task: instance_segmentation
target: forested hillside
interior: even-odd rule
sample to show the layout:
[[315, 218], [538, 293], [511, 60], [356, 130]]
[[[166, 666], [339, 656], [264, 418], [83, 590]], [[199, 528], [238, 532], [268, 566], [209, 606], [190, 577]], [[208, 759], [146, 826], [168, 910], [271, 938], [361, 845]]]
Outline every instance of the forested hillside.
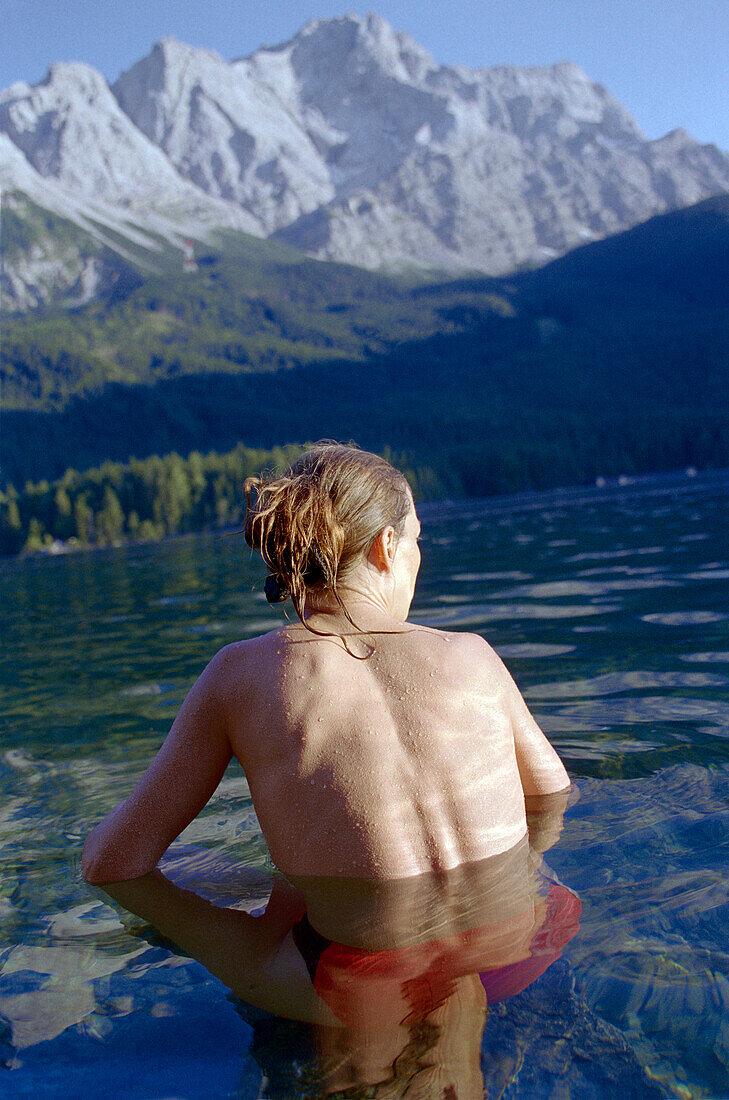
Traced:
[[[146, 455], [265, 448], [324, 437], [355, 440], [364, 447], [401, 451], [412, 465], [428, 471], [422, 494], [473, 495], [591, 481], [598, 475], [729, 465], [729, 202], [726, 196], [653, 220], [619, 237], [585, 247], [542, 269], [503, 280], [482, 279], [414, 286], [350, 268], [319, 264], [287, 252], [249, 260], [222, 252], [193, 275], [157, 279], [129, 290], [102, 310], [97, 303], [68, 314], [14, 320], [6, 330], [5, 354], [17, 359], [6, 368], [6, 392], [17, 392], [16, 407], [2, 414], [3, 485], [59, 479], [69, 467], [78, 470]], [[129, 376], [104, 372], [104, 356], [118, 364], [128, 355]], [[64, 368], [67, 336], [78, 357], [78, 370]], [[35, 351], [34, 395], [29, 398], [31, 369], [22, 347]], [[91, 349], [102, 365], [88, 367]]]
[[[4, 410], [61, 411], [72, 398], [97, 394], [110, 382], [144, 386], [190, 374], [267, 372], [335, 359], [359, 360], [397, 345], [400, 341], [455, 330], [463, 325], [447, 315], [455, 294], [448, 285], [424, 299], [413, 293], [412, 280], [388, 278], [351, 266], [318, 262], [280, 244], [234, 233], [222, 233], [214, 246], [197, 254], [195, 271], [185, 272], [180, 261], [163, 274], [144, 278], [127, 273], [106, 298], [72, 310], [38, 310], [31, 314], [4, 317], [0, 365]], [[483, 309], [509, 310], [507, 302], [490, 298], [480, 283], [477, 291], [457, 290], [456, 300]]]

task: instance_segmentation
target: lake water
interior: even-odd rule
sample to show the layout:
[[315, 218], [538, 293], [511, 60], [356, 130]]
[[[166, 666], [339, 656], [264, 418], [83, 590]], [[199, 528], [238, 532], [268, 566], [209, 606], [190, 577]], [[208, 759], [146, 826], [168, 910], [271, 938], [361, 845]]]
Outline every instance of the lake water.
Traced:
[[[411, 617], [431, 626], [480, 632], [497, 648], [569, 769], [575, 788], [559, 842], [546, 855], [549, 866], [582, 900], [581, 930], [545, 974], [516, 997], [492, 1006], [481, 1044], [481, 1068], [487, 1097], [729, 1096], [729, 475], [423, 507], [423, 564]], [[275, 626], [281, 616], [262, 597], [262, 570], [239, 537], [200, 536], [154, 546], [0, 563], [1, 680], [0, 741], [0, 1095], [23, 1097], [313, 1097], [303, 1066], [310, 1055], [306, 1027], [248, 1014], [200, 965], [147, 935], [89, 891], [79, 876], [79, 848], [85, 832], [127, 793], [163, 738], [189, 685], [217, 647]], [[232, 765], [212, 801], [182, 837], [220, 859], [269, 866], [241, 770]]]

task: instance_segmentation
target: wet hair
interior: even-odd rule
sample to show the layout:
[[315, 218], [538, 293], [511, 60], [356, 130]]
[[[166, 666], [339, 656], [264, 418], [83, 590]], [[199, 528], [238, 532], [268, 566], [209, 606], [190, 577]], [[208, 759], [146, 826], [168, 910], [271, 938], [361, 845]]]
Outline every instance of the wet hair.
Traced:
[[284, 474], [247, 478], [244, 487], [247, 504], [245, 535], [247, 544], [260, 553], [269, 571], [265, 586], [266, 597], [273, 603], [289, 599], [303, 624], [307, 590], [330, 591], [351, 624], [355, 626], [340, 597], [338, 587], [352, 567], [367, 552], [380, 532], [390, 525], [401, 536], [412, 503], [407, 479], [382, 457], [350, 445], [321, 441], [297, 459]]

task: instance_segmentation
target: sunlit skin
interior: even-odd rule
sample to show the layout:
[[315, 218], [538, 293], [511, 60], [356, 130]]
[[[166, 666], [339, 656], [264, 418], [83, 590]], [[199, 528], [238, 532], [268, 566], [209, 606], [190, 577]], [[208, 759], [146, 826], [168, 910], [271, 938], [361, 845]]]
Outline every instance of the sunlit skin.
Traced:
[[[322, 935], [352, 943], [352, 934], [331, 917], [314, 888], [320, 876], [344, 876], [384, 882], [446, 871], [510, 850], [526, 833], [525, 797], [567, 790], [570, 781], [558, 757], [534, 721], [502, 662], [480, 636], [437, 631], [407, 622], [420, 562], [418, 517], [412, 504], [402, 532], [386, 527], [338, 586], [356, 630], [329, 593], [314, 592], [306, 605], [307, 626], [294, 622], [263, 636], [228, 646], [216, 655], [190, 691], [160, 751], [131, 794], [87, 837], [82, 860], [84, 876], [181, 946], [245, 1000], [278, 1014], [330, 1027], [342, 1024], [316, 993], [290, 930], [310, 905]], [[263, 917], [218, 907], [173, 884], [155, 868], [167, 848], [212, 796], [233, 754], [246, 773], [259, 822], [280, 875]], [[504, 960], [523, 957], [541, 915], [528, 897]], [[443, 928], [455, 901], [444, 887], [444, 896], [433, 899]]]
[[[337, 586], [355, 628], [330, 592], [313, 591], [306, 603], [306, 626], [296, 621], [258, 638], [229, 645], [215, 656], [187, 696], [164, 745], [134, 790], [87, 838], [83, 855], [84, 876], [192, 955], [244, 1000], [279, 1015], [315, 1024], [326, 1089], [382, 1083], [383, 1095], [482, 1096], [479, 1051], [487, 1004], [478, 972], [523, 960], [544, 917], [545, 905], [534, 893], [527, 860], [525, 796], [539, 852], [558, 834], [569, 781], [561, 762], [530, 714], [510, 676], [493, 650], [477, 635], [437, 631], [407, 622], [420, 564], [419, 521], [413, 503], [401, 532], [387, 526]], [[245, 769], [256, 813], [279, 874], [263, 916], [212, 904], [155, 869], [166, 849], [211, 797], [233, 755]], [[306, 911], [323, 936], [366, 949], [410, 949], [405, 967], [360, 990], [355, 980], [346, 1015], [317, 992], [290, 930]], [[425, 972], [438, 967], [450, 935], [462, 935], [447, 989], [413, 1016], [411, 986], [421, 988]], [[351, 900], [376, 888], [378, 923], [358, 939]], [[463, 905], [472, 889], [497, 908], [479, 911], [463, 933]], [[485, 888], [480, 870], [483, 862], [511, 868], [495, 893]], [[344, 907], [330, 904], [332, 884], [349, 879]], [[417, 917], [431, 912], [434, 932], [418, 931]]]
[[[140, 876], [152, 870], [167, 847], [211, 797], [232, 755], [238, 758], [247, 776], [257, 815], [275, 863], [288, 876], [343, 874], [388, 879], [481, 859], [511, 847], [527, 831], [523, 796], [564, 790], [570, 781], [558, 757], [534, 721], [505, 667], [487, 643], [477, 635], [444, 632], [406, 623], [420, 562], [418, 517], [412, 505], [401, 534], [387, 526], [341, 584], [340, 593], [354, 622], [366, 635], [354, 631], [331, 596], [315, 593], [307, 606], [308, 625], [329, 636], [316, 636], [296, 622], [265, 635], [227, 646], [214, 657], [188, 695], [161, 750], [130, 797], [88, 836], [82, 860], [87, 880], [99, 884]], [[349, 634], [348, 645], [367, 659], [355, 659], [338, 635]]]

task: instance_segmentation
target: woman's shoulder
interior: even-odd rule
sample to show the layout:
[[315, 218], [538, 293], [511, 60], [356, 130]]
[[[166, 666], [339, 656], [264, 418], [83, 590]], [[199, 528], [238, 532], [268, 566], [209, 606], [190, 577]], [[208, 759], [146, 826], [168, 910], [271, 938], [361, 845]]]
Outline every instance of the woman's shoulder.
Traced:
[[[212, 681], [222, 684], [234, 680], [240, 687], [250, 675], [257, 680], [264, 670], [268, 675], [283, 662], [287, 664], [297, 656], [301, 659], [305, 658], [319, 666], [323, 657], [352, 660], [343, 647], [333, 646], [330, 638], [316, 638], [296, 624], [286, 624], [262, 635], [230, 643], [218, 651], [209, 663], [206, 673]], [[490, 672], [493, 676], [508, 675], [498, 654], [481, 635], [474, 633], [442, 630], [419, 624], [409, 624], [391, 632], [396, 651], [404, 655], [409, 650], [413, 658], [418, 653], [429, 662], [434, 662], [444, 668], [452, 665], [467, 674]], [[375, 650], [384, 645], [389, 650], [387, 630], [363, 637], [374, 642]], [[304, 652], [296, 642], [308, 641]]]
[[451, 652], [460, 659], [469, 658], [476, 661], [488, 661], [494, 663], [500, 663], [500, 659], [495, 651], [481, 635], [463, 631], [451, 631], [438, 629], [419, 624], [412, 624], [413, 638], [415, 643], [430, 647], [445, 654]]
[[221, 648], [211, 659], [204, 673], [212, 682], [224, 683], [233, 677], [239, 682], [244, 678], [247, 672], [254, 674], [262, 662], [270, 663], [275, 655], [280, 650], [284, 635], [285, 628], [278, 628], [264, 634], [230, 643]]

